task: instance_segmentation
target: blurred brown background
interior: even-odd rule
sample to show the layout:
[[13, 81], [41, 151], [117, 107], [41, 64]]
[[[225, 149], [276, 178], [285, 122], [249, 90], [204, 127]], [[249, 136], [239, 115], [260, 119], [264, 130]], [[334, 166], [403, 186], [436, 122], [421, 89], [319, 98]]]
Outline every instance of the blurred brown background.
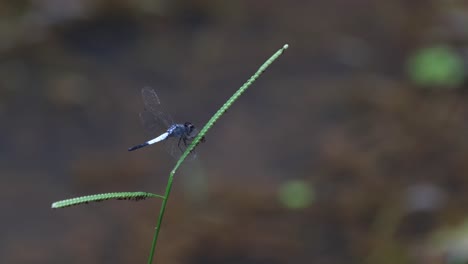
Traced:
[[186, 165], [176, 176], [154, 262], [160, 263], [468, 263], [468, 139], [468, 113], [465, 72], [468, 55], [468, 3], [464, 1], [355, 1], [276, 1], [54, 0], [28, 1], [0, 1], [0, 210], [1, 214], [0, 263], [146, 263], [160, 205], [159, 199], [136, 202], [111, 201], [59, 210], [49, 209], [53, 201], [89, 194], [122, 191], [145, 191], [162, 193], [174, 161], [159, 145], [129, 153], [126, 148], [148, 139], [137, 117], [143, 107], [139, 92], [144, 85], [157, 89], [163, 103], [177, 121], [190, 121], [201, 127], [231, 94], [275, 51], [287, 43], [291, 46], [209, 132], [205, 143], [198, 148], [199, 159]]

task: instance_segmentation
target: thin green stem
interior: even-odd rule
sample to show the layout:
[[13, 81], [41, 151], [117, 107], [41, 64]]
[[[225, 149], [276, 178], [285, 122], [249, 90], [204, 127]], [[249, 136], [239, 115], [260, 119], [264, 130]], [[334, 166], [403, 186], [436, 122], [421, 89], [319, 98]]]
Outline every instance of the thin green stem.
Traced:
[[171, 172], [168, 181], [164, 198], [161, 206], [160, 213], [158, 219], [156, 229], [153, 238], [152, 246], [150, 252], [149, 258], [147, 263], [150, 264], [152, 263], [157, 242], [167, 203], [171, 191], [173, 180], [174, 175], [183, 162], [186, 158], [200, 142], [207, 132], [216, 122], [231, 106], [260, 75], [269, 67], [271, 63], [275, 61], [288, 47], [288, 44], [286, 44], [274, 54], [257, 70], [255, 74], [250, 77], [226, 102], [211, 118], [198, 134], [196, 138], [192, 142], [182, 155]]
[[148, 264], [151, 264], [153, 259], [156, 246], [160, 230], [161, 225], [165, 211], [166, 206], [172, 187], [174, 172], [173, 170], [170, 174], [166, 188], [166, 189], [163, 201], [161, 206], [157, 224], [153, 238], [150, 254], [148, 261]]

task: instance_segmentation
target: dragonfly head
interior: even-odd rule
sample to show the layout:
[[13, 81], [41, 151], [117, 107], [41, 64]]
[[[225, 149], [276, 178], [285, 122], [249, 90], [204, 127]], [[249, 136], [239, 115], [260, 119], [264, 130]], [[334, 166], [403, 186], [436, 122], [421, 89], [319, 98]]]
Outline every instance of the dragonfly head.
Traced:
[[195, 130], [195, 126], [191, 123], [189, 122], [185, 122], [184, 125], [187, 131], [187, 135], [188, 133], [189, 135]]
[[[185, 129], [186, 127], [187, 134], [191, 139], [195, 138], [198, 133], [198, 131], [193, 124], [189, 122], [185, 122], [184, 125]], [[201, 142], [205, 142], [205, 137], [202, 137]]]

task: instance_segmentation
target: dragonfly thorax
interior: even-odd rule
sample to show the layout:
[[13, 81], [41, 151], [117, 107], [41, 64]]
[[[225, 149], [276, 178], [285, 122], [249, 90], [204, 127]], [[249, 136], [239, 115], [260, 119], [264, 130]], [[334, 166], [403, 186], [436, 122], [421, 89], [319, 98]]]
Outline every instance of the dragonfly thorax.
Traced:
[[183, 124], [174, 124], [169, 127], [167, 131], [168, 135], [168, 137], [181, 137], [189, 139], [194, 137], [196, 135], [192, 135], [195, 129], [195, 127], [192, 123], [188, 122], [187, 122]]

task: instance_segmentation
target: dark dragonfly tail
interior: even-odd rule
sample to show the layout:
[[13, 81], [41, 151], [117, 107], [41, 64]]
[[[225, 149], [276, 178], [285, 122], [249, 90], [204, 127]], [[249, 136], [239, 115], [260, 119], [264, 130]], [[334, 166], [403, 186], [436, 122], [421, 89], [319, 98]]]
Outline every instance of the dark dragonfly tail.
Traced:
[[133, 151], [144, 147], [150, 145], [148, 142], [145, 142], [145, 143], [131, 147], [127, 150], [129, 151]]

